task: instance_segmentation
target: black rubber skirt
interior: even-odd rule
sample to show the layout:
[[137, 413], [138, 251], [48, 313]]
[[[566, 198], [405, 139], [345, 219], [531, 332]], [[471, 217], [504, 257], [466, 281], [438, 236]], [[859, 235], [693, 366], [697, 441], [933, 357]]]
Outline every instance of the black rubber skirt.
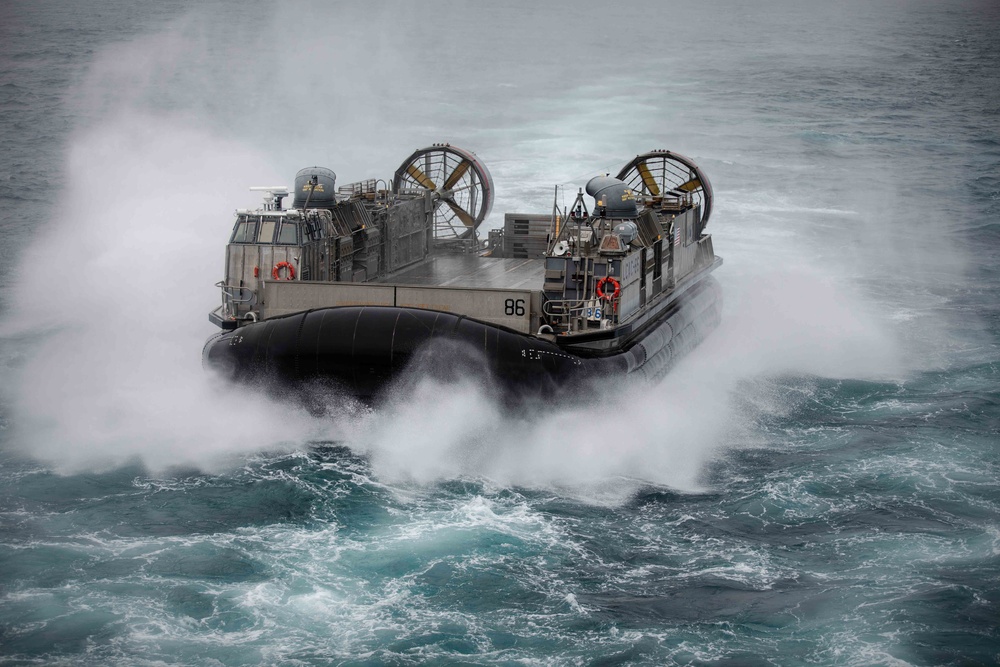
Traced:
[[718, 323], [721, 300], [717, 283], [710, 277], [688, 292], [622, 348], [610, 354], [583, 350], [569, 350], [550, 341], [450, 313], [401, 307], [357, 306], [314, 309], [247, 325], [209, 338], [202, 353], [205, 365], [238, 382], [290, 385], [306, 385], [317, 380], [331, 383], [360, 398], [373, 398], [395, 381], [411, 372], [479, 374], [505, 391], [516, 393], [558, 392], [566, 386], [593, 378], [636, 374], [653, 378], [665, 372], [679, 356], [702, 340]]

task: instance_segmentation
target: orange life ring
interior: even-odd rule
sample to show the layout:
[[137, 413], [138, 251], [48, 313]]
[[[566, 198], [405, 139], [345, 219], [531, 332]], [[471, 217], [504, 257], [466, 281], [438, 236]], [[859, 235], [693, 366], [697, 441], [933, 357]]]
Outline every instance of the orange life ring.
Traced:
[[[599, 298], [603, 300], [610, 301], [617, 299], [620, 294], [620, 285], [616, 279], [610, 276], [605, 276], [599, 280], [596, 286], [596, 293]], [[609, 283], [613, 286], [613, 292], [609, 294], [604, 292], [603, 287]]]
[[288, 274], [285, 280], [295, 280], [295, 270], [293, 265], [285, 260], [275, 265], [272, 271], [272, 278], [275, 280], [281, 280], [281, 269], [285, 268], [288, 270]]

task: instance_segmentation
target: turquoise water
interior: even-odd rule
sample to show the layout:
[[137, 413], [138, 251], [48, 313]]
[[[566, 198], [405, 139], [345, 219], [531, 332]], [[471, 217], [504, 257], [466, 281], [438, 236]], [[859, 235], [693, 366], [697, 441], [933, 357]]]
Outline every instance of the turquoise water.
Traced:
[[[0, 285], [0, 664], [367, 665], [988, 665], [1000, 662], [1000, 533], [997, 255], [1000, 206], [1000, 9], [992, 2], [743, 6], [515, 4], [350, 4], [107, 3], [9, 3], [0, 10]], [[414, 149], [440, 140], [473, 149], [493, 172], [498, 212], [549, 209], [554, 184], [573, 188], [649, 149], [670, 148], [692, 156], [713, 180], [717, 199], [711, 223], [726, 303], [722, 326], [657, 386], [612, 387], [572, 405], [512, 415], [471, 382], [418, 381], [375, 411], [338, 396], [321, 396], [314, 411], [216, 382], [199, 367], [233, 208], [256, 205], [246, 186], [284, 183], [301, 165], [324, 164], [346, 181], [389, 175]]]

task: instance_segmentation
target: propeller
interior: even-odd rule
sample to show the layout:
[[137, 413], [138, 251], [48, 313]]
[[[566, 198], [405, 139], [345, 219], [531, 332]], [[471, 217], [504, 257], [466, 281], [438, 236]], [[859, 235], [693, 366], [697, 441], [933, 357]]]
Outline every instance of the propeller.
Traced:
[[469, 238], [474, 237], [475, 229], [488, 217], [492, 204], [493, 182], [490, 173], [474, 154], [449, 144], [436, 144], [416, 151], [397, 169], [393, 183], [394, 191], [401, 194], [425, 191], [433, 192], [435, 204], [433, 224], [434, 239], [443, 241]]
[[623, 181], [642, 198], [658, 199], [666, 193], [678, 197], [690, 197], [692, 203], [700, 205], [701, 215], [698, 229], [703, 229], [707, 224], [712, 209], [713, 193], [710, 183], [696, 163], [688, 157], [666, 150], [658, 150], [638, 155], [618, 173], [617, 178]]

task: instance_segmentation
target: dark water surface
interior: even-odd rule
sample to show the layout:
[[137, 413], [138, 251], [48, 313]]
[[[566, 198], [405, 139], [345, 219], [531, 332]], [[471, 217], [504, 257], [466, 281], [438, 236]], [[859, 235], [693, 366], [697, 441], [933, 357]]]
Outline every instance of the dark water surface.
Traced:
[[[0, 285], [0, 664], [367, 665], [990, 665], [1000, 663], [1000, 274], [1000, 5], [994, 2], [716, 4], [700, 9], [666, 3], [452, 3], [410, 4], [103, 2], [6, 2], [0, 10]], [[712, 178], [717, 198], [711, 224], [726, 301], [723, 326], [657, 387], [613, 388], [573, 406], [506, 415], [481, 386], [418, 382], [376, 412], [330, 396], [322, 418], [264, 396], [215, 385], [199, 368], [233, 208], [256, 204], [246, 186], [285, 182], [302, 165], [334, 167], [343, 182], [390, 174], [415, 147], [448, 140], [478, 152], [496, 180], [495, 226], [505, 210], [550, 210], [553, 184], [574, 188], [649, 148], [670, 148], [692, 156]]]

